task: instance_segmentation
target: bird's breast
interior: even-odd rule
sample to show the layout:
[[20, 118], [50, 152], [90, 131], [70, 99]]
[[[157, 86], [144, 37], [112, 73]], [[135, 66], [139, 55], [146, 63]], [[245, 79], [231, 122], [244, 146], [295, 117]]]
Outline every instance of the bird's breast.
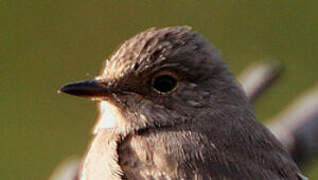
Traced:
[[120, 145], [118, 149], [119, 159], [119, 163], [127, 179], [137, 180], [160, 179], [166, 180], [176, 177], [178, 163], [174, 155], [169, 152], [164, 145], [164, 142], [160, 138], [155, 140], [153, 138], [155, 137], [147, 137], [147, 135], [132, 135], [127, 137]]
[[121, 138], [119, 134], [117, 134], [110, 129], [102, 129], [98, 131], [98, 132], [91, 142], [89, 149], [84, 160], [83, 161], [80, 174], [81, 180], [103, 180], [107, 179], [112, 180], [121, 180], [122, 171], [118, 163], [118, 157], [117, 148]]

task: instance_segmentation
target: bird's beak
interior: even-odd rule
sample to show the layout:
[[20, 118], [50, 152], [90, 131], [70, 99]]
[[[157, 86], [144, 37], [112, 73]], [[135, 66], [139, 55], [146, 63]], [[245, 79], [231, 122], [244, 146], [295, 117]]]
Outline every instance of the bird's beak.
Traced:
[[58, 91], [59, 92], [63, 92], [72, 95], [83, 97], [97, 98], [98, 97], [105, 97], [109, 96], [113, 93], [118, 93], [122, 94], [123, 92], [115, 88], [109, 87], [104, 83], [98, 80], [86, 80], [88, 81], [83, 81], [67, 84], [61, 87]]

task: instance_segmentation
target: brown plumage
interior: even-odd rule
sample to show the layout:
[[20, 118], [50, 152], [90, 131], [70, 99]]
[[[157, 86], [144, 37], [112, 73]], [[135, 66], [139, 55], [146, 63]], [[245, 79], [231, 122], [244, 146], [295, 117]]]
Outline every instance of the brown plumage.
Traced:
[[264, 180], [286, 179], [291, 180], [301, 179], [300, 171], [283, 147], [267, 129], [260, 123], [256, 119], [246, 97], [227, 66], [221, 59], [216, 50], [210, 43], [188, 27], [170, 27], [162, 29], [150, 29], [137, 35], [125, 42], [106, 63], [104, 72], [94, 80], [70, 84], [62, 87], [60, 91], [79, 96], [86, 96], [99, 101], [101, 114], [95, 129], [95, 136], [82, 164], [81, 179], [94, 180], [109, 179], [118, 180], [122, 179], [137, 180], [175, 180], [179, 179], [192, 180], [221, 180], [225, 179]]

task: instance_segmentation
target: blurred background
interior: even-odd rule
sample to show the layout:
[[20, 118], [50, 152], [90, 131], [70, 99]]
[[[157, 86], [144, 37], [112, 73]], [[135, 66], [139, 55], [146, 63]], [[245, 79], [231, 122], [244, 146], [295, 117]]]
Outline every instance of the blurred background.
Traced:
[[[318, 1], [312, 0], [303, 1], [271, 0], [264, 1], [230, 0], [226, 1], [218, 0], [203, 1], [193, 0], [156, 1], [146, 0], [122, 0], [112, 1], [92, 0], [86, 1], [64, 0], [30, 0], [26, 1], [0, 0], [0, 80], [2, 85], [0, 91], [0, 179], [26, 179], [39, 180], [46, 179], [57, 165], [64, 159], [72, 155], [81, 156], [85, 151], [91, 136], [90, 132], [96, 117], [96, 104], [85, 99], [57, 94], [57, 89], [67, 82], [93, 78], [99, 72], [104, 61], [122, 42], [133, 35], [150, 27], [161, 27], [179, 25], [189, 25], [206, 37], [217, 47], [236, 75], [253, 62], [265, 59], [278, 59], [285, 65], [284, 73], [275, 86], [271, 88], [254, 104], [257, 117], [263, 121], [269, 119], [282, 110], [295, 98], [303, 92], [317, 84], [318, 74], [318, 13], [317, 9]], [[311, 179], [318, 179], [318, 159], [313, 159], [304, 166], [304, 174]]]

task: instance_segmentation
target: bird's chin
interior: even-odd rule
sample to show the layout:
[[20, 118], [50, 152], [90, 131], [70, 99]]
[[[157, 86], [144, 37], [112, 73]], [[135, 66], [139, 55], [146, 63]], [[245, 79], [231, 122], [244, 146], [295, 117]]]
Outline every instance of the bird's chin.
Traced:
[[93, 101], [101, 102], [102, 101], [109, 101], [109, 99], [104, 97], [90, 97], [89, 99]]
[[95, 134], [101, 129], [111, 129], [116, 127], [116, 124], [122, 120], [123, 120], [123, 116], [119, 108], [109, 101], [99, 99], [97, 100], [101, 102], [98, 105], [98, 109], [99, 113], [98, 118], [93, 130], [93, 134]]

